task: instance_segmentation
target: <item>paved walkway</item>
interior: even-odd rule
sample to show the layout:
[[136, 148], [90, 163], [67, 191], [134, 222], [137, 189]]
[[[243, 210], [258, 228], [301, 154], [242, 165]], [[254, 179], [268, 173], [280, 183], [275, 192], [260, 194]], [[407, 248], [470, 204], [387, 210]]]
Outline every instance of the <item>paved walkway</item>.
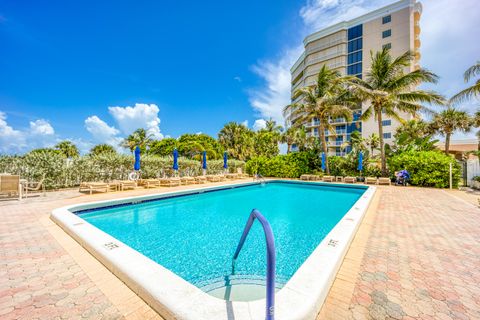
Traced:
[[[376, 196], [352, 244], [318, 319], [480, 319], [480, 210], [472, 204], [441, 190], [412, 188], [380, 187]], [[74, 203], [143, 194], [176, 189], [163, 189], [139, 190], [79, 197], [75, 192], [68, 195], [73, 198], [1, 203], [0, 212], [0, 319], [161, 319], [158, 315], [95, 259], [49, 219], [49, 212], [54, 208]]]

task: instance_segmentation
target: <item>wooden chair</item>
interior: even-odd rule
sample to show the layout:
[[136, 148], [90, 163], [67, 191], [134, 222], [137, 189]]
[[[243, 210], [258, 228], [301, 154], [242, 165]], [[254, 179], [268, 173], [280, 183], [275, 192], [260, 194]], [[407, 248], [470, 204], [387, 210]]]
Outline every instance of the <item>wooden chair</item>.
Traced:
[[344, 177], [344, 183], [356, 183], [356, 177], [348, 176], [346, 177]]
[[375, 177], [366, 177], [365, 180], [365, 184], [377, 184], [377, 178]]
[[381, 177], [379, 178], [378, 179], [378, 184], [381, 185], [391, 185], [391, 179], [389, 178]]
[[44, 182], [45, 180], [45, 175], [43, 175], [42, 179], [38, 182], [27, 182], [24, 187], [24, 196], [27, 197], [31, 193], [43, 193], [44, 197], [46, 194]]
[[20, 182], [20, 176], [18, 175], [0, 175], [0, 194], [7, 195], [7, 197], [15, 197], [19, 199], [17, 200], [20, 200], [22, 196], [22, 190]]
[[325, 182], [332, 182], [334, 181], [334, 177], [332, 176], [323, 176], [322, 181]]

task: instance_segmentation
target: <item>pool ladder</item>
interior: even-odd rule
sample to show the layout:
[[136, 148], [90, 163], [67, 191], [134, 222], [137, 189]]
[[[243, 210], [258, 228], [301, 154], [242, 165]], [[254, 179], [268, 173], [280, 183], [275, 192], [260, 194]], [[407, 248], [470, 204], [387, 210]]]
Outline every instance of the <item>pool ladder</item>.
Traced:
[[236, 260], [243, 246], [247, 236], [256, 218], [261, 223], [265, 235], [267, 247], [267, 267], [266, 290], [266, 320], [274, 320], [275, 292], [275, 262], [276, 258], [275, 251], [275, 245], [273, 233], [270, 224], [266, 219], [257, 209], [253, 209], [248, 219], [233, 258], [232, 263], [232, 276], [234, 273]]

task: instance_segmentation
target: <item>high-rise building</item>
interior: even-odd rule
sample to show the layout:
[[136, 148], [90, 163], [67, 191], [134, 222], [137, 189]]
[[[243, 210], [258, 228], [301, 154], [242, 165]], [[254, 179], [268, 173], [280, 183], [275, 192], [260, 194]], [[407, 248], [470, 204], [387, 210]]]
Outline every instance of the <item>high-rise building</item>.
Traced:
[[[301, 102], [302, 96], [297, 93], [297, 89], [314, 84], [321, 66], [326, 65], [331, 69], [337, 70], [342, 74], [354, 75], [358, 77], [365, 77], [369, 70], [371, 62], [370, 52], [380, 51], [384, 47], [390, 48], [392, 57], [398, 56], [409, 50], [416, 52], [416, 58], [411, 66], [412, 70], [418, 67], [420, 42], [419, 37], [420, 31], [419, 22], [422, 8], [420, 3], [413, 0], [402, 0], [363, 15], [351, 20], [338, 23], [309, 35], [304, 40], [304, 51], [291, 69], [292, 93], [291, 99], [293, 103]], [[345, 148], [339, 147], [350, 140], [350, 133], [356, 130], [360, 131], [363, 137], [367, 137], [373, 133], [378, 133], [378, 125], [373, 118], [363, 121], [359, 119], [362, 111], [360, 107], [354, 113], [353, 122], [348, 123], [342, 118], [330, 120], [335, 128], [335, 132], [326, 132], [330, 155], [344, 155], [350, 151], [349, 147]], [[383, 122], [385, 143], [391, 143], [395, 129], [401, 124], [396, 120], [385, 116]], [[314, 120], [310, 123], [304, 123], [309, 135], [319, 137], [319, 131], [318, 121]], [[286, 114], [287, 126], [293, 123], [297, 120], [290, 114]], [[405, 113], [400, 115], [405, 119], [409, 119], [413, 116]]]

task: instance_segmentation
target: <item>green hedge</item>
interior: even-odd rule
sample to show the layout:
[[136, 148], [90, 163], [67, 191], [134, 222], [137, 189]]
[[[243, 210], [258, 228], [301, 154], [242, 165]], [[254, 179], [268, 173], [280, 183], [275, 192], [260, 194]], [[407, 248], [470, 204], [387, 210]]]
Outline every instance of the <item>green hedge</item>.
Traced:
[[[30, 181], [38, 181], [44, 174], [46, 187], [52, 189], [77, 186], [83, 181], [109, 181], [117, 179], [128, 179], [128, 175], [133, 169], [134, 159], [132, 155], [114, 154], [102, 154], [94, 156], [87, 155], [71, 159], [67, 159], [58, 153], [51, 150], [46, 149], [19, 156], [0, 156], [0, 173], [17, 174]], [[173, 158], [150, 155], [141, 157], [141, 168], [142, 178], [153, 178], [172, 174]], [[198, 175], [202, 173], [201, 162], [180, 157], [178, 161], [180, 175]], [[207, 174], [213, 174], [223, 172], [223, 160], [211, 160], [207, 162], [208, 166]], [[237, 168], [244, 168], [245, 162], [236, 160], [228, 160], [229, 172], [236, 172]]]
[[414, 151], [410, 151], [394, 156], [388, 160], [389, 168], [391, 173], [405, 169], [410, 173], [411, 177], [410, 183], [416, 186], [420, 186], [441, 188], [445, 188], [449, 186], [449, 171], [450, 163], [452, 163], [452, 182], [454, 187], [457, 187], [460, 179], [460, 166], [454, 158], [438, 151], [424, 151], [418, 152]]
[[273, 157], [255, 157], [248, 161], [245, 166], [248, 174], [260, 174], [266, 177], [299, 178], [302, 174], [311, 173], [316, 173], [321, 165], [319, 157], [313, 152], [296, 152], [294, 153], [290, 153], [286, 155], [280, 155]]

